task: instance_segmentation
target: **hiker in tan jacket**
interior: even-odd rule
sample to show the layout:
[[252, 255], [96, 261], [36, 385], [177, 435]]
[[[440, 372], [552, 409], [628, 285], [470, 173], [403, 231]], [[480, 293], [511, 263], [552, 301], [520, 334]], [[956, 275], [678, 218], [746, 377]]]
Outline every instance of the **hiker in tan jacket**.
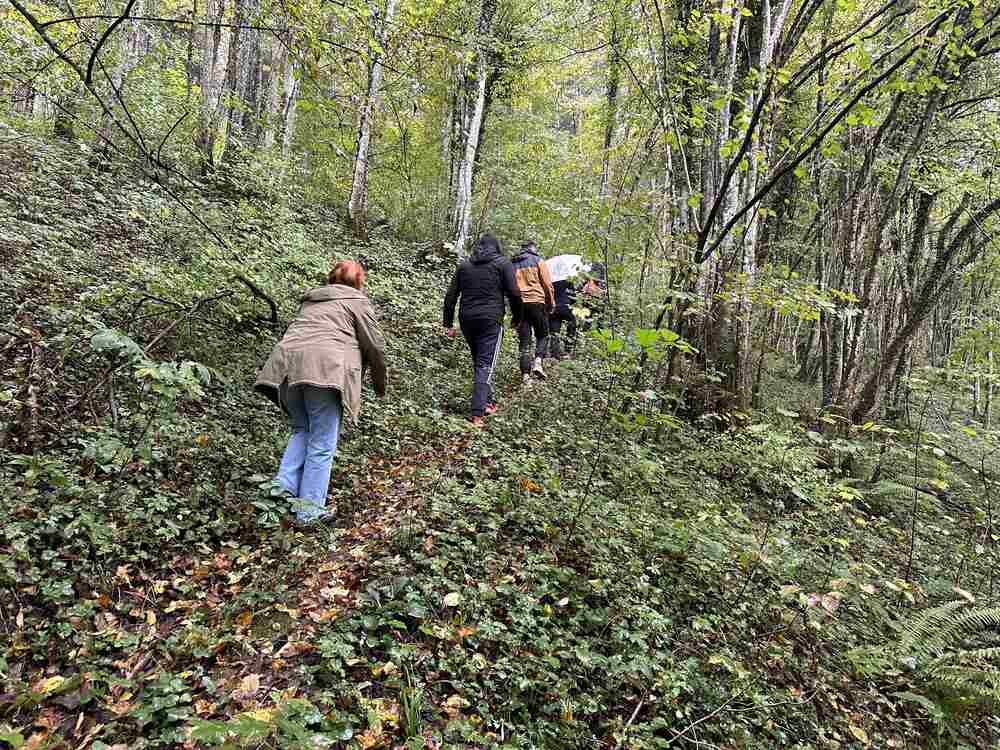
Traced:
[[[555, 306], [555, 291], [545, 262], [538, 253], [533, 239], [522, 242], [520, 252], [511, 259], [521, 297], [523, 310], [518, 332], [520, 351], [520, 368], [523, 384], [529, 384], [532, 376], [544, 379], [545, 373], [542, 367], [542, 359], [548, 355], [549, 317]], [[535, 339], [534, 353], [532, 355], [532, 333]]]
[[295, 512], [300, 521], [309, 523], [330, 517], [325, 510], [333, 459], [335, 455], [343, 413], [356, 417], [359, 411], [362, 377], [365, 368], [371, 370], [374, 389], [379, 397], [385, 396], [386, 376], [383, 340], [370, 302], [363, 291], [365, 270], [355, 261], [339, 261], [329, 275], [329, 285], [307, 291], [297, 315], [259, 373], [254, 388], [280, 406], [290, 418], [292, 433], [275, 480], [293, 497], [300, 499]]

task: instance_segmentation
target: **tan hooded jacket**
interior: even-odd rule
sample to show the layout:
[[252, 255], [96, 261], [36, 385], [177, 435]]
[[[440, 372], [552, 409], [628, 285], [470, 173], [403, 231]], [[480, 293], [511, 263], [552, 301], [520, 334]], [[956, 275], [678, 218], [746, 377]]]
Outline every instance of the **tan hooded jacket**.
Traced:
[[289, 387], [304, 384], [339, 390], [346, 413], [355, 419], [359, 412], [362, 376], [364, 368], [371, 369], [374, 389], [379, 396], [384, 395], [386, 384], [386, 371], [383, 340], [370, 302], [364, 293], [346, 285], [328, 285], [307, 291], [297, 315], [257, 376], [254, 388], [283, 408], [279, 395], [280, 384], [287, 379]]

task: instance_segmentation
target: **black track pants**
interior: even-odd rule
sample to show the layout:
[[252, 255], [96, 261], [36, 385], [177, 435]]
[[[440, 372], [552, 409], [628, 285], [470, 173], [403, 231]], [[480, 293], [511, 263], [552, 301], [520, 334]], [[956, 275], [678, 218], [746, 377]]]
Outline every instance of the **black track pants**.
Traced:
[[[522, 306], [522, 319], [517, 329], [519, 340], [520, 362], [520, 370], [523, 375], [531, 372], [533, 361], [536, 357], [543, 358], [547, 356], [548, 352], [549, 322], [544, 303], [527, 303]], [[532, 352], [532, 333], [534, 337], [534, 352]]]
[[[557, 307], [550, 317], [551, 342], [550, 349], [553, 356], [559, 357], [572, 352], [575, 346], [577, 334], [577, 320], [570, 307]], [[562, 332], [564, 322], [566, 326], [565, 336]]]
[[471, 416], [483, 416], [487, 405], [493, 403], [492, 383], [495, 370], [498, 362], [502, 341], [503, 326], [495, 320], [461, 320], [460, 325], [463, 334], [469, 346], [474, 369], [474, 382], [471, 400]]

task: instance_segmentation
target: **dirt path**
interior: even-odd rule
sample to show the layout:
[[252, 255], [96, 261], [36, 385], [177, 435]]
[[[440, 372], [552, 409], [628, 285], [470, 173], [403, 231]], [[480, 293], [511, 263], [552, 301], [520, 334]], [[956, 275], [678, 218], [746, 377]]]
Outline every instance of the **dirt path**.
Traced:
[[[313, 568], [302, 581], [299, 608], [316, 622], [324, 622], [354, 609], [358, 592], [363, 591], [368, 580], [368, 563], [373, 553], [385, 548], [408, 519], [416, 519], [422, 509], [434, 496], [442, 480], [457, 473], [464, 461], [463, 454], [483, 433], [477, 428], [444, 435], [442, 441], [388, 457], [369, 457], [365, 479], [355, 474], [354, 498], [355, 510], [347, 519], [347, 525], [326, 531], [333, 547], [327, 555], [309, 560]], [[499, 418], [526, 393], [537, 393], [544, 383], [535, 382], [528, 390], [518, 381], [508, 385], [500, 395]], [[550, 363], [549, 380], [557, 373], [558, 363]], [[489, 430], [489, 416], [482, 430]], [[432, 474], [429, 481], [420, 476]]]
[[355, 511], [345, 518], [346, 524], [315, 532], [329, 539], [332, 549], [324, 556], [310, 558], [311, 572], [302, 580], [298, 608], [315, 622], [330, 620], [354, 608], [358, 592], [363, 591], [368, 578], [368, 562], [372, 555], [385, 548], [405, 523], [417, 516], [444, 478], [453, 474], [461, 463], [462, 454], [477, 435], [472, 431], [448, 435], [443, 442], [403, 452], [394, 457], [373, 457], [368, 460], [366, 477], [361, 481], [355, 473], [354, 496]]

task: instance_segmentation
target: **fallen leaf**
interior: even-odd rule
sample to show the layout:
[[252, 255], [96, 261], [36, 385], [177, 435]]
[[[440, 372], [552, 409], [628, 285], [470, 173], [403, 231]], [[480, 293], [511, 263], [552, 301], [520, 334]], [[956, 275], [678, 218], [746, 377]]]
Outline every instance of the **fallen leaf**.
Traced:
[[261, 722], [269, 722], [273, 717], [275, 712], [275, 708], [269, 708], [265, 709], [259, 709], [247, 712], [243, 715], [247, 716]]
[[975, 603], [975, 596], [970, 592], [959, 587], [953, 587], [953, 591], [969, 602], [971, 603]]
[[36, 686], [35, 691], [44, 695], [48, 694], [58, 689], [66, 680], [66, 678], [57, 675], [46, 679]]
[[302, 654], [314, 650], [315, 647], [310, 643], [302, 641], [290, 641], [281, 647], [275, 655], [280, 658], [286, 658]]
[[853, 736], [860, 741], [866, 744], [870, 744], [870, 740], [866, 732], [863, 728], [850, 724], [849, 729]]
[[243, 678], [240, 684], [240, 692], [248, 696], [255, 694], [260, 689], [260, 675], [256, 674], [249, 674]]
[[544, 487], [529, 479], [523, 478], [520, 482], [521, 487], [530, 492], [536, 494], [542, 493], [544, 491]]

